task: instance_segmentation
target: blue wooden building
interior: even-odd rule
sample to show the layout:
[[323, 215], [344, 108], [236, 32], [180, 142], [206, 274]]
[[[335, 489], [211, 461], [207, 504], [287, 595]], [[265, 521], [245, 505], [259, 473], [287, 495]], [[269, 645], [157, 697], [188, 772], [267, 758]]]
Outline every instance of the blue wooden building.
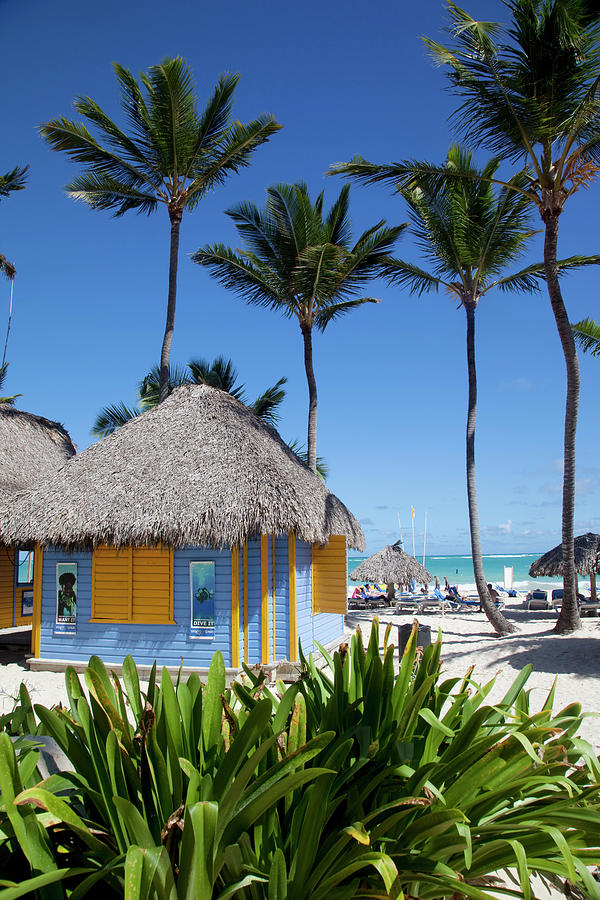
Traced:
[[364, 538], [356, 519], [270, 428], [239, 401], [212, 387], [190, 385], [178, 389], [165, 401], [75, 457], [43, 486], [0, 511], [0, 530], [14, 541], [34, 542], [41, 565], [36, 565], [34, 589], [34, 666], [85, 662], [93, 652], [117, 666], [128, 653], [142, 666], [157, 660], [163, 665], [206, 668], [215, 650], [222, 651], [227, 667], [237, 670], [243, 661], [252, 664], [297, 659], [299, 643], [309, 653], [317, 641], [326, 644], [342, 636], [347, 590], [346, 547], [364, 548]]

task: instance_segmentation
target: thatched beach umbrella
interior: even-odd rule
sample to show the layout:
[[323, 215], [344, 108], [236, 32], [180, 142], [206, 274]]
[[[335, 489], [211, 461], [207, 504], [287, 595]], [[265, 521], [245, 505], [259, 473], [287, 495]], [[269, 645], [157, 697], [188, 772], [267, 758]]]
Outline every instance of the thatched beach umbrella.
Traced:
[[24, 490], [31, 490], [41, 485], [72, 456], [76, 453], [76, 449], [63, 426], [47, 419], [15, 408], [6, 404], [0, 404], [0, 497], [4, 499], [11, 495]]
[[365, 560], [349, 575], [353, 581], [384, 583], [388, 586], [388, 599], [392, 596], [394, 583], [401, 584], [409, 584], [414, 578], [417, 583], [428, 584], [432, 579], [432, 575], [413, 557], [404, 552], [400, 540], [393, 545], [389, 545]]
[[[596, 583], [595, 574], [600, 571], [600, 535], [589, 532], [575, 538], [574, 542], [575, 552], [575, 570], [577, 574], [589, 575], [592, 599], [596, 600]], [[532, 563], [529, 571], [530, 577], [537, 577], [542, 576], [551, 577], [563, 574], [562, 544], [561, 543]]]
[[258, 534], [286, 534], [291, 531], [304, 542], [325, 544], [331, 535], [345, 535], [350, 547], [364, 549], [364, 534], [353, 515], [285, 444], [276, 431], [261, 421], [250, 409], [223, 391], [203, 385], [186, 385], [175, 390], [169, 398], [73, 458], [65, 467], [39, 489], [0, 510], [0, 528], [15, 541], [25, 540], [71, 547], [156, 545], [159, 541], [175, 548], [187, 546], [233, 547]]

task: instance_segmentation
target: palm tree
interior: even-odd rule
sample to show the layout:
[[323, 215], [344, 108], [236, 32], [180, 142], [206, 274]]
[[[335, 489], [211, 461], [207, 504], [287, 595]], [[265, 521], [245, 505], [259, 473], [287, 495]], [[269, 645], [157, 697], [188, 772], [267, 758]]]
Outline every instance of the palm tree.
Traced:
[[600, 325], [590, 318], [587, 318], [571, 326], [576, 344], [585, 352], [589, 352], [592, 356], [596, 357], [600, 356]]
[[130, 210], [151, 214], [161, 203], [167, 208], [170, 222], [170, 251], [167, 314], [160, 360], [160, 401], [167, 397], [169, 359], [174, 330], [180, 226], [184, 211], [194, 209], [206, 194], [249, 163], [253, 151], [280, 128], [271, 115], [264, 114], [245, 125], [231, 119], [232, 102], [239, 75], [223, 74], [204, 110], [199, 114], [191, 70], [181, 58], [168, 59], [141, 74], [139, 83], [130, 72], [117, 63], [115, 67], [129, 133], [124, 132], [90, 97], [78, 97], [74, 104], [78, 113], [100, 133], [100, 143], [85, 125], [62, 117], [41, 125], [41, 133], [54, 150], [66, 152], [73, 160], [84, 165], [84, 171], [67, 186], [67, 193], [96, 209], [112, 209], [118, 217]]
[[242, 203], [227, 212], [249, 249], [239, 254], [223, 244], [217, 244], [199, 249], [192, 257], [193, 261], [207, 267], [223, 285], [237, 292], [249, 303], [277, 310], [287, 317], [297, 317], [303, 340], [305, 370], [308, 384], [309, 402], [307, 437], [307, 464], [314, 473], [317, 468], [317, 388], [313, 365], [312, 334], [314, 325], [322, 332], [332, 320], [367, 302], [379, 302], [371, 297], [354, 297], [367, 282], [378, 274], [390, 251], [405, 226], [390, 227], [382, 220], [364, 232], [353, 244], [348, 214], [349, 190], [346, 186], [325, 216], [323, 209], [323, 191], [312, 203], [305, 183], [275, 185], [267, 189], [267, 205], [262, 211], [252, 203]]
[[445, 164], [450, 173], [460, 173], [467, 177], [449, 180], [433, 189], [426, 183], [405, 185], [400, 191], [409, 208], [413, 235], [432, 268], [427, 270], [401, 260], [393, 260], [384, 270], [388, 280], [419, 295], [443, 288], [466, 312], [467, 334], [468, 405], [466, 431], [466, 465], [468, 506], [473, 566], [480, 602], [490, 622], [499, 634], [507, 634], [518, 630], [496, 608], [489, 594], [483, 566], [477, 502], [475, 461], [475, 433], [477, 402], [477, 382], [475, 344], [475, 316], [479, 301], [492, 290], [532, 292], [539, 289], [537, 278], [544, 272], [542, 264], [534, 265], [510, 275], [502, 274], [522, 253], [532, 233], [528, 225], [530, 207], [527, 198], [506, 188], [496, 192], [490, 181], [499, 167], [499, 159], [491, 159], [481, 171], [473, 166], [472, 154], [452, 145]]
[[[4, 174], [0, 175], [0, 198], [7, 198], [13, 191], [23, 190], [26, 186], [28, 166], [23, 167], [16, 167], [12, 170]], [[16, 270], [13, 264], [8, 261], [4, 255], [0, 252], [0, 272], [12, 281], [16, 274]]]
[[[211, 363], [203, 359], [190, 360], [187, 367], [169, 367], [168, 395], [177, 387], [186, 384], [204, 384], [224, 390], [246, 405], [267, 424], [276, 425], [279, 419], [278, 409], [285, 397], [286, 377], [282, 377], [275, 384], [264, 391], [252, 403], [247, 403], [243, 385], [238, 384], [238, 374], [231, 361], [219, 356]], [[160, 367], [156, 365], [141, 381], [138, 388], [139, 403], [135, 406], [129, 406], [122, 402], [109, 405], [100, 411], [91, 430], [92, 435], [99, 438], [107, 436], [132, 419], [149, 409], [156, 407], [159, 403]]]
[[[425, 40], [436, 61], [449, 67], [451, 87], [462, 101], [452, 118], [465, 142], [484, 147], [510, 163], [524, 166], [525, 185], [511, 186], [536, 208], [544, 224], [544, 271], [550, 302], [564, 354], [567, 377], [564, 441], [562, 536], [564, 568], [564, 601], [555, 630], [562, 635], [580, 627], [576, 598], [574, 551], [575, 445], [579, 395], [579, 369], [575, 345], [561, 291], [557, 258], [558, 222], [567, 201], [582, 186], [588, 185], [600, 170], [600, 57], [598, 17], [583, 0], [505, 0], [514, 17], [504, 36], [497, 24], [476, 20], [449, 1], [453, 42], [450, 48], [429, 39]], [[358, 159], [334, 169], [367, 181], [385, 181], [394, 184], [413, 177], [417, 171], [411, 162], [379, 167]], [[427, 166], [418, 173], [438, 183], [447, 177], [447, 171]], [[510, 182], [493, 179], [505, 188]]]

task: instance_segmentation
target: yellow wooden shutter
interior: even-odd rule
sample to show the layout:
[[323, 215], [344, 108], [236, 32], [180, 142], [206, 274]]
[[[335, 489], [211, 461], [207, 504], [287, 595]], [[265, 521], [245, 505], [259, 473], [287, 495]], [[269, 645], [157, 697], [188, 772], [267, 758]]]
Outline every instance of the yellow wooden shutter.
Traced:
[[132, 575], [133, 587], [132, 610], [132, 621], [140, 623], [168, 623], [173, 621], [173, 554], [169, 548], [157, 547], [140, 547], [133, 550], [133, 570]]
[[97, 621], [116, 622], [126, 622], [131, 620], [132, 592], [132, 548], [126, 547], [118, 550], [114, 547], [100, 546], [93, 550], [92, 595], [92, 619]]
[[327, 613], [346, 614], [347, 584], [346, 536], [332, 535], [324, 548], [314, 544], [312, 549], [313, 613]]
[[12, 627], [13, 623], [14, 588], [15, 570], [15, 556], [16, 550], [14, 546], [10, 547], [0, 544], [0, 627]]

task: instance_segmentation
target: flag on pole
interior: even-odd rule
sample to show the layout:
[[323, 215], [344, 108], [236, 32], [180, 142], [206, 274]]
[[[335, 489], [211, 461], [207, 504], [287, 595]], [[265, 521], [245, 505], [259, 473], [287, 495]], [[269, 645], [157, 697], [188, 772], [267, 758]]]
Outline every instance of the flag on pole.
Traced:
[[415, 517], [415, 511], [413, 506], [411, 506], [411, 515], [414, 520]]

